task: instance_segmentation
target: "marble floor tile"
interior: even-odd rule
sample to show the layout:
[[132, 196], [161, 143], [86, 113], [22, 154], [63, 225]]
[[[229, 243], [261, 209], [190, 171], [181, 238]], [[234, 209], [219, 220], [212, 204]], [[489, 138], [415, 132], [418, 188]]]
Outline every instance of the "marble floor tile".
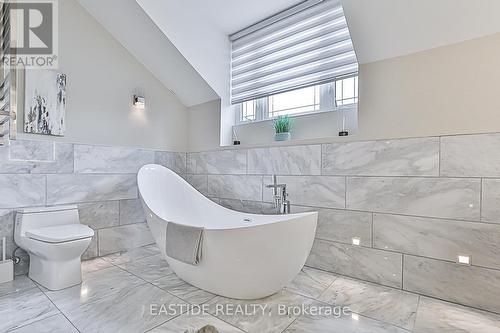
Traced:
[[[281, 332], [287, 328], [298, 316], [290, 312], [283, 314], [279, 312], [279, 307], [307, 306], [313, 302], [313, 300], [291, 292], [284, 290], [269, 297], [258, 300], [239, 300], [231, 299], [219, 296], [213, 299], [209, 303], [211, 313], [220, 319], [233, 325], [249, 333], [272, 333]], [[243, 313], [236, 312], [238, 308], [242, 309]]]
[[83, 274], [83, 280], [81, 284], [76, 286], [57, 291], [50, 291], [42, 287], [44, 292], [54, 303], [60, 310], [64, 312], [71, 309], [76, 308], [86, 303], [97, 303], [101, 300], [106, 299], [108, 295], [112, 295], [123, 290], [128, 290], [147, 283], [143, 280], [117, 267], [108, 268]]
[[0, 297], [0, 332], [4, 332], [27, 325], [32, 323], [49, 317], [58, 314], [59, 312], [49, 299], [37, 288], [32, 288]]
[[113, 264], [117, 265], [132, 261], [159, 254], [160, 252], [156, 245], [150, 245], [148, 246], [142, 247], [135, 249], [127, 251], [123, 251], [107, 255], [101, 258]]
[[289, 291], [303, 295], [307, 297], [318, 298], [334, 281], [338, 277], [335, 274], [315, 269], [314, 268], [304, 267], [298, 275], [290, 283], [286, 288]]
[[61, 314], [59, 314], [54, 316], [41, 320], [14, 330], [8, 333], [71, 333], [78, 333], [77, 329]]
[[414, 333], [496, 333], [500, 332], [500, 315], [473, 309], [442, 301], [425, 297], [420, 298]]
[[83, 274], [89, 273], [106, 268], [113, 267], [113, 266], [114, 265], [107, 261], [100, 258], [93, 258], [95, 259], [86, 260], [82, 261], [81, 265], [82, 273]]
[[351, 311], [407, 329], [412, 330], [414, 325], [418, 301], [418, 295], [399, 290], [346, 278], [340, 277], [317, 299], [333, 305], [349, 307]]
[[22, 276], [16, 276], [14, 280], [9, 282], [1, 283], [0, 286], [0, 297], [4, 296], [5, 295], [17, 292], [19, 292], [36, 287], [35, 283], [25, 275], [20, 275]]
[[157, 255], [151, 256], [136, 260], [127, 262], [117, 266], [143, 279], [150, 282], [158, 279], [171, 273], [168, 264], [161, 253]]
[[227, 323], [208, 314], [196, 316], [194, 315], [185, 314], [171, 320], [164, 324], [150, 331], [152, 333], [174, 333], [183, 332], [194, 333], [203, 327], [207, 325], [211, 325], [217, 329], [219, 333], [243, 333], [243, 331]]
[[211, 293], [198, 288], [189, 284], [176, 276], [174, 272], [170, 269], [170, 273], [162, 278], [152, 281], [152, 283], [162, 289], [163, 289], [177, 297], [178, 297], [191, 304], [199, 305], [212, 299], [216, 296]]
[[344, 316], [339, 318], [330, 316], [305, 316], [298, 319], [294, 322], [290, 326], [284, 333], [411, 333], [409, 331], [396, 327], [386, 323], [362, 316], [355, 314]]
[[[128, 288], [124, 288], [100, 297], [86, 300], [78, 299], [73, 300], [79, 306], [74, 306], [67, 309], [61, 309], [66, 316], [80, 332], [85, 333], [106, 332], [135, 333], [147, 331], [181, 314], [182, 307], [186, 308], [186, 303], [166, 292], [148, 283], [142, 285]], [[162, 313], [157, 315], [150, 312], [151, 306], [160, 306], [164, 304], [167, 305], [171, 304], [175, 305], [175, 309], [179, 309], [172, 313]]]

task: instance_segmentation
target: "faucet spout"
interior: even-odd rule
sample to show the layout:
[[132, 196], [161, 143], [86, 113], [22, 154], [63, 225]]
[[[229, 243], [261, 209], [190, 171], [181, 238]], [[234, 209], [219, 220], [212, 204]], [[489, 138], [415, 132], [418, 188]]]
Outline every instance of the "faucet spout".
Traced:
[[266, 188], [270, 188], [273, 189], [274, 203], [277, 214], [290, 214], [290, 201], [286, 198], [288, 197], [287, 188], [286, 184], [278, 184], [276, 175], [273, 175], [273, 184], [267, 185], [266, 184]]

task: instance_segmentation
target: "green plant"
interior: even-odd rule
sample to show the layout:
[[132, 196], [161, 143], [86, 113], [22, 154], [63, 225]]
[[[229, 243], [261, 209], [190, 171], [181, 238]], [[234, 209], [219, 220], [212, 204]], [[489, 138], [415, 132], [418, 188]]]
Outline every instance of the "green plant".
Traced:
[[290, 132], [292, 125], [292, 119], [287, 115], [283, 115], [285, 116], [278, 116], [274, 121], [274, 128], [276, 133], [285, 133]]

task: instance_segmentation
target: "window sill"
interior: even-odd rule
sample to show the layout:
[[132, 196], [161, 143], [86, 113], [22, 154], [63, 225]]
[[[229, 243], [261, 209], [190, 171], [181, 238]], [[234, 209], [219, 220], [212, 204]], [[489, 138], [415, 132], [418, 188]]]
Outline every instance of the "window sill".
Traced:
[[[357, 109], [358, 105], [359, 104], [350, 104], [352, 105], [343, 106], [332, 109], [312, 111], [308, 112], [292, 114], [288, 115], [291, 119], [311, 116], [333, 112], [339, 112], [352, 110]], [[241, 121], [235, 124], [234, 127], [244, 125], [248, 125], [258, 123], [267, 122], [271, 122], [278, 117], [272, 117], [274, 118], [269, 118], [257, 120], [249, 121]]]
[[292, 136], [292, 140], [281, 142], [274, 141], [274, 136], [273, 119], [268, 119], [241, 123], [233, 126], [233, 132], [242, 145], [233, 147], [246, 147], [268, 145], [283, 145], [298, 144], [320, 140], [324, 141], [339, 138], [338, 134], [342, 128], [343, 118], [345, 115], [346, 121], [346, 126], [350, 135], [347, 137], [339, 137], [343, 141], [357, 134], [358, 127], [357, 104], [330, 110], [326, 110], [302, 114], [290, 115], [293, 119]]

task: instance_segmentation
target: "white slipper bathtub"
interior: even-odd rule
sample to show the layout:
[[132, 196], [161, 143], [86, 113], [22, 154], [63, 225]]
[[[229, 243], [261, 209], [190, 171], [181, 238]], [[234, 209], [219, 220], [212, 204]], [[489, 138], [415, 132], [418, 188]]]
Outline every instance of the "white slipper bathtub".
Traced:
[[[195, 286], [218, 295], [239, 299], [256, 299], [266, 297], [280, 290], [290, 282], [301, 270], [311, 250], [316, 230], [317, 212], [285, 215], [257, 215], [237, 212], [225, 208], [211, 201], [196, 190], [182, 178], [167, 168], [157, 165], [146, 165], [138, 172], [138, 184], [140, 196], [146, 213], [147, 221], [155, 240], [173, 271], [183, 280]], [[202, 250], [202, 257], [199, 265], [194, 266], [183, 263], [167, 256], [165, 251], [166, 229], [168, 221], [181, 224], [205, 228]]]

